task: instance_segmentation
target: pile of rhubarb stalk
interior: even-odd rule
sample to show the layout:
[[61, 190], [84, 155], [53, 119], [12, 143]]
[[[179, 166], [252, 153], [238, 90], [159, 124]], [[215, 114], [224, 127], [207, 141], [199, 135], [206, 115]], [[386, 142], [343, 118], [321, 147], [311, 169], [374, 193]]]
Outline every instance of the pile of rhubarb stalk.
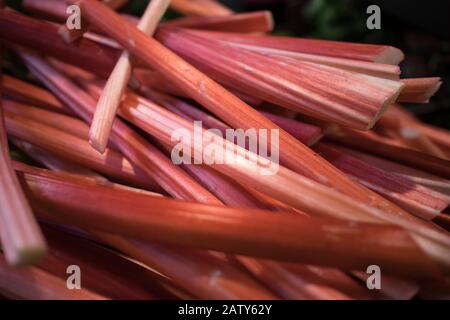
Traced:
[[[63, 0], [23, 0], [21, 12], [7, 7], [0, 9], [0, 40], [4, 58], [1, 85], [0, 232], [2, 247], [0, 254], [0, 297], [30, 299], [380, 299], [449, 298], [450, 292], [450, 132], [424, 124], [402, 107], [402, 103], [427, 103], [440, 87], [440, 78], [400, 78], [401, 50], [390, 46], [272, 36], [273, 21], [269, 12], [235, 13], [212, 0], [151, 0], [142, 18], [119, 13], [125, 1]], [[175, 165], [170, 158], [174, 147], [180, 144], [171, 137], [176, 129], [195, 136], [205, 132], [194, 131], [194, 121], [202, 121], [203, 129], [279, 130], [279, 144], [268, 141], [271, 152], [279, 152], [279, 169], [276, 174], [262, 175], [260, 169], [273, 163], [245, 147], [217, 135], [208, 145], [193, 145], [192, 164]], [[67, 29], [67, 6], [74, 2], [81, 8], [81, 29]], [[73, 265], [81, 269], [81, 290], [69, 290], [67, 284]], [[13, 77], [11, 57], [22, 62], [29, 72], [24, 78]], [[370, 290], [370, 271], [375, 265], [381, 270], [381, 288]], [[26, 163], [11, 160], [7, 141], [31, 160]], [[184, 16], [175, 20], [159, 21], [169, 5]], [[240, 162], [220, 164], [217, 158], [232, 153]], [[217, 152], [202, 152], [212, 143]]]

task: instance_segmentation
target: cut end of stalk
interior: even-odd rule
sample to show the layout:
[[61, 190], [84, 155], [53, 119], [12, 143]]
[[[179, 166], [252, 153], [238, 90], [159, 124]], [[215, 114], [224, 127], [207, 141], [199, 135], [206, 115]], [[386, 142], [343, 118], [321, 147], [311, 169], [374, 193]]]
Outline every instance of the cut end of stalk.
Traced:
[[15, 250], [4, 250], [6, 259], [9, 265], [16, 267], [21, 267], [30, 265], [38, 263], [45, 255], [47, 250], [47, 246], [44, 240], [42, 243], [31, 245], [24, 246], [23, 248], [19, 248]]
[[389, 46], [384, 50], [380, 54], [375, 60], [374, 62], [396, 65], [397, 65], [402, 61], [404, 60], [405, 56], [403, 52], [399, 49], [394, 47]]
[[92, 134], [92, 132], [90, 132], [89, 139], [89, 144], [97, 151], [102, 154], [104, 154], [106, 150], [106, 147], [107, 143], [106, 143], [100, 139], [95, 135]]
[[405, 128], [401, 128], [400, 132], [401, 136], [405, 138], [406, 139], [417, 139], [419, 136], [419, 132], [416, 130], [412, 128], [404, 127]]
[[265, 11], [264, 13], [266, 16], [268, 27], [268, 31], [266, 32], [272, 32], [274, 30], [275, 24], [273, 16], [271, 11]]
[[394, 93], [386, 100], [370, 122], [365, 130], [369, 130], [373, 128], [373, 127], [384, 113], [385, 113], [389, 106], [393, 105], [397, 100], [399, 96], [405, 85], [403, 83], [396, 81], [391, 81], [393, 85], [392, 86]]

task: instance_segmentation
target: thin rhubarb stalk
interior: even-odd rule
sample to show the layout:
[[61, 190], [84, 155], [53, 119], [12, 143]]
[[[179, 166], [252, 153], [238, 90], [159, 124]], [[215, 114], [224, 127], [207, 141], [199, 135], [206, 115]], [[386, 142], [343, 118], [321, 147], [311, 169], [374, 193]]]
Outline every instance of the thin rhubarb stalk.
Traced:
[[423, 123], [419, 120], [416, 117], [401, 106], [397, 104], [390, 107], [384, 115], [380, 118], [379, 125], [390, 129], [394, 129], [398, 131], [405, 127], [409, 127], [415, 129], [421, 134], [427, 136], [439, 145], [445, 148], [450, 148], [450, 131], [443, 129], [434, 127]]
[[[103, 153], [108, 143], [109, 138], [114, 119], [124, 91], [127, 85], [131, 75], [132, 69], [129, 53], [124, 51], [117, 62], [108, 80], [98, 101], [90, 128], [89, 139], [90, 144], [98, 151]], [[155, 32], [158, 22], [169, 6], [171, 0], [151, 0], [137, 26], [141, 31], [150, 36]]]
[[326, 65], [347, 70], [366, 74], [378, 77], [395, 80], [399, 80], [400, 68], [396, 65], [363, 61], [345, 58], [334, 57], [322, 55], [278, 49], [252, 43], [253, 42], [247, 43], [248, 36], [244, 35], [241, 37], [237, 34], [226, 32], [221, 32], [201, 31], [193, 30], [192, 32], [203, 37], [220, 41], [236, 47], [260, 53], [265, 55], [277, 57], [284, 57]]
[[48, 91], [44, 89], [18, 79], [5, 75], [4, 74], [2, 83], [3, 85], [3, 91], [4, 97], [11, 98], [15, 100], [26, 104], [38, 106], [53, 111], [67, 114], [71, 112], [64, 107], [58, 99]]
[[37, 162], [52, 170], [66, 172], [75, 175], [86, 177], [91, 177], [97, 179], [104, 179], [102, 176], [92, 170], [86, 168], [53, 155], [42, 149], [26, 142], [16, 139], [12, 139], [13, 144], [26, 154], [31, 158]]
[[[262, 257], [350, 268], [361, 270], [370, 264], [376, 264], [385, 270], [409, 275], [432, 277], [438, 272], [406, 232], [396, 227], [357, 223], [325, 218], [307, 218], [296, 215], [281, 215], [263, 211], [246, 209], [242, 210], [179, 201], [92, 185], [73, 181], [44, 178], [34, 175], [24, 174], [33, 205], [44, 206], [48, 211], [52, 220], [148, 240], [154, 240], [180, 245]], [[337, 233], [340, 237], [330, 237], [326, 235]], [[383, 241], [387, 238], [396, 240], [391, 242]], [[59, 215], [60, 210], [64, 210], [64, 215]]]
[[105, 154], [101, 155], [94, 151], [89, 145], [86, 138], [81, 138], [32, 120], [12, 114], [6, 114], [7, 128], [9, 134], [14, 137], [33, 144], [65, 159], [115, 178], [121, 181], [126, 181], [134, 185], [141, 186], [151, 190], [155, 190], [155, 183], [143, 172], [136, 168], [125, 158], [120, 153], [110, 148]]
[[389, 142], [373, 133], [367, 133], [354, 130], [341, 128], [337, 129], [333, 131], [329, 131], [327, 137], [341, 144], [376, 155], [420, 169], [426, 172], [432, 173], [443, 178], [450, 178], [450, 163], [449, 161], [434, 157], [424, 153], [402, 147]]
[[17, 13], [5, 10], [0, 10], [0, 37], [4, 40], [38, 50], [45, 48], [46, 55], [47, 54], [81, 66], [86, 69], [106, 77], [109, 75], [120, 53], [116, 50], [98, 44], [92, 41], [83, 38], [75, 43], [65, 43], [58, 33], [58, 26]]
[[11, 299], [47, 300], [106, 300], [107, 298], [84, 288], [77, 290], [69, 290], [65, 279], [61, 279], [36, 267], [28, 267], [24, 269], [11, 268], [5, 263], [4, 258], [0, 255], [0, 292], [4, 295]]
[[430, 189], [423, 187], [403, 178], [372, 166], [352, 156], [347, 154], [340, 149], [325, 143], [318, 143], [314, 148], [317, 152], [323, 156], [338, 168], [351, 176], [356, 180], [371, 189], [379, 193], [410, 212], [426, 220], [432, 220], [449, 205], [449, 201], [438, 193]]
[[51, 127], [62, 130], [77, 137], [84, 139], [88, 136], [89, 127], [82, 121], [76, 118], [70, 116], [57, 113], [28, 105], [26, 105], [7, 100], [3, 100], [4, 110], [8, 113], [27, 118], [31, 120], [36, 121]]
[[5, 126], [4, 112], [1, 99], [2, 91], [2, 47], [0, 47], [0, 177], [0, 236], [2, 244], [2, 249], [9, 264], [16, 266], [21, 266], [34, 263], [41, 259], [46, 250], [46, 244], [38, 225], [23, 193], [10, 161], [7, 136]]
[[296, 138], [303, 143], [309, 146], [313, 145], [320, 140], [323, 136], [323, 132], [320, 127], [295, 120], [267, 112], [262, 112], [262, 114]]
[[244, 34], [238, 30], [233, 33], [220, 33], [221, 39], [254, 46], [258, 46], [287, 51], [318, 55], [341, 58], [380, 63], [396, 65], [403, 60], [404, 56], [402, 52], [398, 49], [390, 46], [356, 43], [323, 40], [287, 37], [283, 36], [272, 36], [256, 34]]
[[[153, 71], [140, 69], [135, 69], [133, 74], [134, 78], [140, 83], [137, 87], [141, 88], [144, 87], [149, 87], [158, 91], [180, 97], [186, 97], [186, 94], [178, 88], [169, 82], [162, 76], [158, 73]], [[227, 89], [242, 100], [251, 105], [256, 106], [260, 105], [264, 102], [258, 98], [254, 97], [232, 89], [228, 88]]]
[[419, 78], [403, 79], [401, 80], [405, 85], [398, 99], [399, 102], [424, 103], [428, 103], [430, 99], [439, 89], [442, 83], [441, 78], [437, 77], [432, 77], [428, 78]]
[[242, 13], [225, 16], [207, 17], [188, 17], [169, 21], [161, 24], [165, 27], [178, 27], [198, 29], [224, 31], [229, 32], [252, 33], [263, 33], [272, 31], [274, 27], [274, 20], [270, 11], [255, 11], [257, 12]]
[[382, 158], [366, 153], [347, 148], [339, 147], [347, 153], [360, 159], [367, 163], [379, 168], [383, 169], [412, 181], [416, 183], [430, 188], [448, 196], [450, 196], [450, 180], [448, 180], [414, 168], [409, 166], [403, 165], [399, 163]]
[[257, 299], [276, 299], [277, 297], [247, 275], [231, 265], [220, 260], [211, 255], [191, 250], [186, 250], [186, 248], [168, 247], [153, 243], [134, 240], [127, 240], [114, 235], [104, 234], [98, 234], [102, 240], [152, 268], [171, 278], [177, 285], [193, 295], [194, 297], [204, 299], [242, 299], [246, 300]]
[[65, 22], [69, 16], [66, 12], [67, 8], [67, 4], [63, 1], [55, 0], [22, 0], [22, 6], [27, 12], [42, 18], [45, 18], [54, 21], [61, 22]]
[[[336, 289], [331, 287], [324, 281], [310, 272], [304, 266], [301, 271], [299, 267], [295, 272], [288, 270], [278, 263], [271, 261], [264, 261], [264, 263], [259, 263], [259, 261], [242, 257], [240, 261], [251, 273], [263, 279], [265, 285], [275, 292], [284, 299], [291, 300], [348, 300], [352, 298]], [[284, 281], [274, 280], [280, 277]], [[280, 287], [280, 281], [282, 285]]]
[[63, 279], [67, 278], [66, 270], [69, 265], [75, 265], [79, 266], [82, 272], [82, 286], [112, 299], [140, 299], [151, 300], [155, 299], [161, 290], [155, 279], [152, 272], [118, 254], [99, 245], [92, 241], [63, 232], [54, 227], [44, 226], [43, 230], [49, 243], [49, 255], [39, 264], [39, 268]]
[[[343, 70], [284, 57], [272, 57], [234, 47], [222, 42], [199, 37], [192, 33], [176, 29], [172, 29], [158, 32], [157, 38], [170, 48], [210, 75], [216, 80], [240, 91], [249, 92], [265, 100], [292, 110], [328, 121], [363, 130], [370, 129], [388, 106], [394, 102], [399, 93], [402, 86], [400, 82], [377, 78], [361, 74], [357, 74]], [[273, 73], [273, 67], [277, 67], [277, 74]]]
[[426, 136], [422, 134], [417, 130], [413, 128], [407, 127], [403, 127], [399, 133], [403, 140], [408, 146], [412, 148], [426, 153], [435, 157], [443, 159], [447, 159], [446, 155], [431, 139]]
[[[307, 145], [312, 145], [318, 141], [323, 135], [322, 129], [320, 127], [280, 116], [267, 112], [262, 112], [262, 114], [303, 143]], [[202, 120], [203, 127], [218, 129], [224, 133], [226, 129], [230, 129], [231, 128], [216, 118], [197, 108], [181, 100], [172, 99], [172, 103], [165, 105], [165, 107], [181, 116], [186, 116], [193, 120]], [[141, 87], [142, 93], [147, 94], [151, 97], [153, 95], [157, 95], [157, 93], [145, 87]]]
[[233, 13], [230, 9], [221, 4], [215, 0], [171, 0], [171, 8], [185, 15], [190, 16], [198, 16], [202, 17], [215, 16], [227, 16]]

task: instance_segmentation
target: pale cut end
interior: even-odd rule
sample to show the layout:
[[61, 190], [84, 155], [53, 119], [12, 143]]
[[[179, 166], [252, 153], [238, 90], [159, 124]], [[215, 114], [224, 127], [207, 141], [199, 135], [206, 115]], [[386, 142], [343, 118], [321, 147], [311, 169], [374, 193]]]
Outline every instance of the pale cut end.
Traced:
[[405, 128], [401, 128], [400, 133], [403, 138], [408, 139], [415, 139], [419, 138], [420, 133], [416, 130], [412, 128], [404, 127]]
[[44, 239], [33, 245], [27, 245], [22, 248], [18, 248], [11, 250], [4, 249], [6, 261], [8, 262], [8, 264], [14, 267], [21, 267], [35, 264], [41, 261], [41, 260], [45, 255], [47, 250], [47, 246]]
[[435, 83], [427, 90], [426, 95], [428, 98], [429, 99], [436, 94], [439, 90], [442, 84], [442, 82], [441, 78], [436, 78], [436, 83]]
[[267, 21], [268, 28], [267, 32], [272, 32], [274, 30], [275, 24], [273, 16], [271, 11], [265, 11], [265, 13]]
[[83, 37], [84, 33], [87, 32], [87, 28], [85, 28], [70, 30], [64, 25], [63, 25], [59, 27], [58, 32], [58, 33], [66, 43], [71, 43]]
[[89, 144], [97, 151], [102, 154], [104, 154], [106, 150], [107, 142], [107, 138], [105, 143], [104, 139], [102, 138], [91, 132], [90, 131], [89, 140]]
[[308, 146], [312, 146], [324, 137], [324, 134], [322, 133], [315, 135], [309, 139], [309, 141], [307, 143]]
[[403, 52], [399, 49], [391, 46], [389, 46], [379, 54], [377, 58], [374, 59], [374, 62], [389, 64], [393, 65], [397, 65], [402, 61], [404, 60], [405, 56]]
[[399, 81], [385, 80], [392, 84], [392, 88], [394, 91], [392, 95], [387, 99], [386, 100], [368, 125], [366, 129], [367, 130], [369, 130], [373, 128], [373, 127], [380, 118], [386, 111], [389, 106], [394, 104], [397, 100], [401, 92], [405, 85]]

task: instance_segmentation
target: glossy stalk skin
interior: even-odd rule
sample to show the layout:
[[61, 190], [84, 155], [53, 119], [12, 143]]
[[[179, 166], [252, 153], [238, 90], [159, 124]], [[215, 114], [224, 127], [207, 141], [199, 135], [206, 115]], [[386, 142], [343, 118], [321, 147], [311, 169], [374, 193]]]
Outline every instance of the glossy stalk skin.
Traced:
[[[62, 181], [56, 178], [42, 177], [25, 173], [22, 177], [26, 180], [28, 194], [33, 200], [33, 204], [46, 209], [53, 221], [74, 224], [79, 226], [112, 232], [148, 240], [154, 240], [186, 246], [257, 256], [349, 268], [361, 269], [368, 263], [375, 263], [392, 272], [406, 272], [410, 275], [429, 276], [437, 275], [435, 266], [430, 264], [405, 231], [395, 227], [381, 226], [346, 222], [327, 218], [308, 218], [275, 214], [263, 211], [234, 209], [172, 200], [98, 186], [67, 179]], [[328, 238], [325, 234], [338, 232], [339, 237]], [[52, 214], [64, 209], [64, 215]], [[396, 243], [383, 241], [386, 237], [395, 241]], [[337, 254], [341, 259], [335, 259]], [[67, 194], [73, 195], [68, 199]]]

